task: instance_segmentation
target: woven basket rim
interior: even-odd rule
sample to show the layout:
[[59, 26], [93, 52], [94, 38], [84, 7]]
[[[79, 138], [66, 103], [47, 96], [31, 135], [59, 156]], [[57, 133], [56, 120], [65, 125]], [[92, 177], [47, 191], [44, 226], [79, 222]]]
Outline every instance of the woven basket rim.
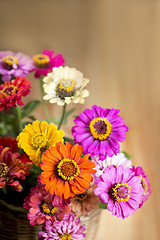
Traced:
[[27, 211], [27, 210], [22, 207], [11, 205], [13, 204], [9, 204], [2, 200], [0, 200], [0, 203], [9, 209], [13, 211], [16, 211], [21, 213], [25, 213], [26, 215]]

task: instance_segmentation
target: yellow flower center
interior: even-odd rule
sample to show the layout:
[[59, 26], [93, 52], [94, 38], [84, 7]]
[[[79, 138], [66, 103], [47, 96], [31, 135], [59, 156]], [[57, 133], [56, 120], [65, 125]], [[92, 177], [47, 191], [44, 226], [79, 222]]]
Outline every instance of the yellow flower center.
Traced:
[[8, 85], [10, 86], [5, 86], [1, 91], [2, 94], [3, 92], [3, 97], [5, 97], [12, 94], [13, 93], [15, 93], [18, 89], [19, 88], [13, 85]]
[[63, 78], [60, 82], [59, 89], [64, 90], [68, 92], [70, 92], [74, 89], [75, 85], [76, 82], [72, 79], [67, 79]]
[[143, 177], [139, 176], [141, 177], [141, 181], [142, 187], [144, 191], [144, 194], [148, 193], [147, 192], [148, 185]]
[[105, 119], [107, 118], [102, 117], [104, 118], [99, 117], [94, 119], [90, 122], [90, 123], [89, 127], [92, 134], [95, 139], [104, 140], [110, 135], [111, 131], [111, 124]]
[[72, 180], [76, 177], [77, 177], [80, 171], [78, 165], [75, 161], [68, 158], [66, 158], [62, 160], [58, 163], [57, 168], [58, 175], [65, 180]]
[[50, 60], [48, 56], [43, 54], [37, 54], [39, 55], [34, 55], [33, 58], [35, 65], [39, 68], [47, 68], [48, 66], [48, 62], [49, 64]]
[[6, 175], [8, 172], [8, 166], [4, 163], [0, 163], [0, 178], [2, 178], [6, 177]]
[[62, 235], [59, 235], [59, 239], [62, 240], [71, 240], [72, 239], [72, 235], [70, 234], [66, 234]]
[[111, 191], [111, 193], [115, 200], [119, 202], [127, 202], [129, 200], [130, 196], [130, 194], [128, 194], [132, 191], [131, 190], [128, 184], [126, 183], [118, 183], [116, 184], [115, 184]]
[[14, 63], [16, 66], [18, 63], [18, 59], [16, 57], [12, 56], [5, 56], [2, 58], [3, 66], [4, 68], [10, 70], [12, 69]]
[[48, 214], [54, 215], [57, 211], [58, 213], [58, 207], [54, 207], [53, 205], [49, 203], [49, 200], [45, 200], [45, 201], [41, 206], [41, 207], [43, 211], [43, 213], [47, 214], [50, 215]]
[[81, 194], [75, 195], [75, 196], [78, 200], [82, 201], [86, 199], [87, 197], [87, 193], [86, 192]]
[[41, 148], [45, 148], [47, 145], [47, 139], [41, 134], [36, 134], [32, 137], [31, 141], [31, 145], [36, 149]]
[[57, 94], [57, 98], [58, 97], [64, 100], [66, 96], [67, 97], [71, 97], [74, 96], [75, 92], [75, 86], [76, 82], [72, 79], [67, 79], [63, 78], [60, 82], [60, 85], [59, 83], [56, 90]]

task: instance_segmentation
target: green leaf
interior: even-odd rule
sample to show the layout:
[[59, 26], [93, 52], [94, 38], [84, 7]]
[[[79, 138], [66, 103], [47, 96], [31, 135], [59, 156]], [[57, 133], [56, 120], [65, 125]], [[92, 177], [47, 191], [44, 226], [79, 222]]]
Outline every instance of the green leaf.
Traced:
[[[67, 120], [70, 114], [71, 115], [75, 110], [75, 108], [71, 108], [73, 109], [69, 109], [69, 110], [65, 112], [64, 118], [62, 124], [66, 124], [67, 122]], [[60, 121], [61, 117], [61, 115], [57, 117], [51, 119], [54, 124], [58, 125]]]
[[30, 175], [28, 177], [28, 181], [31, 185], [32, 186], [36, 186], [37, 184], [37, 178], [41, 173], [42, 171], [39, 165], [35, 166], [37, 165], [33, 165], [30, 169]]
[[69, 142], [71, 142], [73, 145], [74, 143], [73, 139], [66, 137], [64, 137], [64, 141]]
[[28, 103], [22, 108], [21, 107], [21, 112], [22, 118], [26, 117], [34, 110], [39, 106], [42, 102], [38, 100], [33, 100]]
[[31, 124], [33, 123], [29, 121], [25, 121], [24, 123], [23, 121], [23, 128], [25, 128], [25, 126], [29, 125], [27, 124]]
[[121, 152], [124, 153], [125, 157], [129, 160], [133, 157], [124, 151]]
[[99, 208], [103, 209], [107, 209], [107, 205], [101, 202], [99, 204]]
[[27, 117], [33, 121], [35, 121], [37, 119], [33, 116], [29, 116]]

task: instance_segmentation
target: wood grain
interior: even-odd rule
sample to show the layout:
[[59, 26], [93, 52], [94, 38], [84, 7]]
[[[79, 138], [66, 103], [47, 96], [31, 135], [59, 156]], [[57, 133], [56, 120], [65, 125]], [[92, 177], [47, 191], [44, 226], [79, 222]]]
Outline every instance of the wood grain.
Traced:
[[[95, 104], [110, 108], [112, 107], [121, 109], [121, 115], [125, 120], [129, 128], [126, 140], [121, 146], [126, 151], [133, 156], [133, 164], [142, 166], [151, 180], [152, 192], [151, 196], [141, 209], [137, 211], [135, 215], [123, 221], [112, 216], [110, 212], [104, 211], [102, 212], [96, 233], [93, 239], [98, 240], [110, 239], [111, 240], [119, 239], [156, 240], [160, 239], [159, 225], [160, 209], [159, 205], [160, 193], [159, 187], [160, 177], [159, 171], [160, 167], [159, 152], [160, 112], [160, 6], [160, 0], [127, 0], [123, 1], [115, 0], [70, 0], [54, 1], [50, 0], [42, 1], [30, 0], [26, 1], [14, 0], [1, 0], [1, 12], [0, 16], [1, 28], [1, 50], [9, 49], [15, 51], [22, 51], [29, 55], [41, 52], [42, 48], [55, 49], [57, 53], [61, 52], [65, 56], [67, 65], [78, 68], [91, 80], [89, 86], [90, 96], [86, 101], [85, 105], [77, 105], [76, 115], [87, 107], [90, 107]], [[33, 90], [30, 96], [27, 97], [26, 101], [35, 98], [40, 98], [38, 81], [32, 77]], [[60, 111], [59, 107], [48, 104], [48, 106], [52, 115], [57, 115]], [[45, 117], [43, 111], [40, 106], [36, 112], [37, 118], [41, 119]], [[73, 124], [71, 116], [68, 126], [64, 127], [67, 135], [71, 134], [70, 129]], [[70, 109], [73, 105], [67, 107]]]

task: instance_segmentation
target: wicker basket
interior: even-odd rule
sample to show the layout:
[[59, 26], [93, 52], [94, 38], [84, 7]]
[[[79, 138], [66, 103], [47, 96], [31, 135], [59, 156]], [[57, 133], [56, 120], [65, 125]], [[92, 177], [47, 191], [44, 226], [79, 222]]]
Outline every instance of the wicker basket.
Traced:
[[[37, 240], [37, 233], [41, 230], [41, 226], [37, 225], [35, 226], [31, 226], [28, 220], [23, 208], [15, 207], [11, 205], [9, 205], [1, 201], [0, 202], [0, 240]], [[101, 211], [99, 208], [98, 210], [94, 211], [87, 217], [82, 218], [82, 224], [85, 224], [87, 228], [86, 235], [86, 240], [93, 240], [96, 238], [96, 234], [99, 220]]]
[[26, 213], [24, 213], [22, 209], [17, 207], [17, 208], [11, 205], [5, 204], [6, 203], [0, 201], [0, 240], [36, 240], [37, 238], [37, 234], [41, 229], [42, 228], [38, 225], [34, 226], [31, 226], [27, 218]]

